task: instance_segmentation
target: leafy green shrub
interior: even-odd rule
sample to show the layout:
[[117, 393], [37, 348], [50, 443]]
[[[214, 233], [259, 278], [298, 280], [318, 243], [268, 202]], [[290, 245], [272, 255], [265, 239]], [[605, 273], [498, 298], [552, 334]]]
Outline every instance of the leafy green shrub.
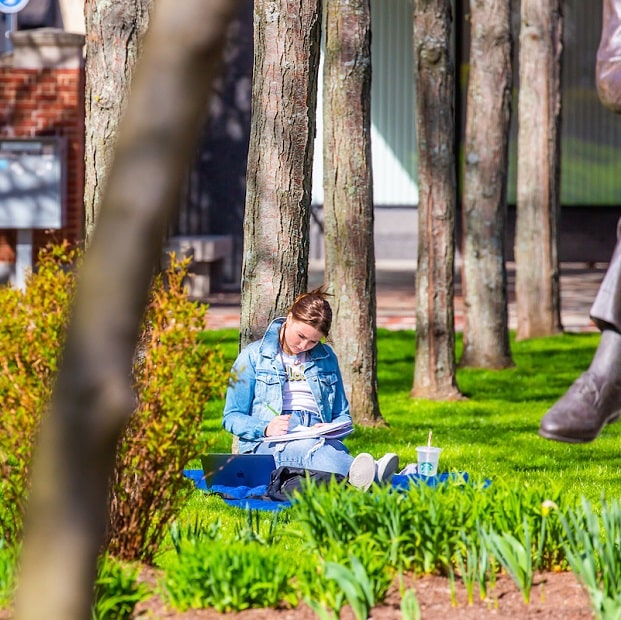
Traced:
[[196, 438], [202, 422], [205, 403], [216, 395], [221, 397], [226, 385], [229, 369], [218, 350], [202, 342], [199, 336], [205, 325], [205, 308], [188, 299], [183, 283], [186, 272], [185, 266], [172, 260], [170, 268], [155, 280], [135, 367], [135, 381], [139, 404], [131, 418], [119, 449], [111, 506], [109, 552], [128, 560], [139, 558], [151, 562], [162, 540], [169, 522], [186, 500], [193, 487], [183, 476], [183, 468], [204, 446], [197, 446]]
[[499, 533], [492, 530], [483, 530], [484, 543], [489, 551], [503, 567], [518, 587], [526, 604], [530, 603], [530, 595], [534, 581], [535, 568], [536, 562], [534, 562], [531, 544], [532, 540], [527, 520], [524, 518], [524, 543], [511, 534], [505, 532]]
[[[174, 579], [167, 581], [172, 597], [182, 597], [182, 608], [220, 605], [218, 597], [234, 599], [237, 610], [251, 601], [250, 586], [257, 573], [252, 563], [260, 560], [248, 559], [249, 573], [238, 577], [244, 545], [296, 566], [292, 594], [303, 600], [323, 619], [336, 619], [348, 603], [356, 617], [365, 617], [371, 607], [383, 601], [395, 575], [410, 570], [414, 577], [427, 573], [448, 574], [452, 584], [458, 573], [467, 588], [469, 602], [473, 604], [476, 585], [483, 600], [496, 583], [497, 574], [503, 566], [514, 578], [524, 597], [528, 601], [535, 572], [553, 558], [553, 570], [567, 565], [564, 549], [565, 538], [557, 502], [566, 510], [571, 502], [548, 482], [514, 487], [499, 480], [489, 485], [457, 479], [433, 488], [423, 484], [401, 491], [388, 487], [375, 487], [371, 493], [363, 493], [346, 485], [334, 483], [325, 486], [307, 485], [287, 511], [259, 519], [257, 512], [235, 513], [226, 535], [220, 522], [207, 527], [197, 522], [173, 528], [171, 539], [183, 566], [174, 568]], [[416, 593], [411, 592], [404, 603], [403, 616], [417, 617]], [[205, 552], [194, 552], [197, 547], [210, 549], [210, 561], [200, 559], [202, 574], [193, 565]], [[234, 561], [222, 550], [233, 540]], [[232, 563], [234, 572], [226, 571], [226, 563]]]
[[221, 534], [220, 525], [220, 521], [216, 520], [207, 525], [197, 518], [192, 522], [183, 525], [176, 521], [171, 523], [169, 530], [171, 542], [176, 552], [181, 553], [182, 545], [187, 541], [193, 541], [201, 539], [216, 540], [220, 538]]
[[239, 611], [251, 608], [277, 607], [297, 604], [297, 599], [292, 582], [298, 561], [257, 542], [213, 540], [208, 536], [180, 541], [177, 557], [167, 566], [165, 574], [165, 588], [171, 605], [182, 611], [192, 608], [196, 609], [212, 607], [221, 612]]
[[[188, 265], [171, 257], [170, 266], [163, 275], [155, 279], [137, 352], [134, 373], [137, 407], [129, 422], [119, 447], [116, 471], [111, 490], [111, 516], [108, 538], [110, 551], [126, 560], [142, 559], [150, 562], [162, 538], [167, 523], [183, 503], [191, 486], [181, 472], [187, 461], [205, 446], [196, 446], [197, 429], [201, 426], [205, 402], [215, 395], [222, 396], [228, 377], [228, 365], [224, 363], [218, 350], [200, 340], [199, 336], [205, 325], [205, 308], [189, 300], [182, 285]], [[46, 248], [40, 255], [36, 272], [28, 276], [25, 291], [0, 286], [0, 302], [4, 317], [0, 325], [0, 345], [3, 351], [0, 376], [0, 487], [2, 501], [0, 512], [0, 536], [11, 543], [20, 539], [23, 525], [22, 516], [27, 495], [32, 449], [42, 415], [49, 400], [58, 365], [76, 282], [74, 267], [80, 259], [80, 253], [63, 245]]]
[[404, 589], [402, 586], [400, 590], [401, 596], [401, 604], [400, 606], [401, 616], [403, 620], [420, 620], [421, 616], [420, 607], [415, 591], [412, 589]]
[[42, 413], [50, 397], [54, 377], [57, 371], [69, 307], [75, 284], [74, 272], [70, 269], [77, 255], [65, 245], [46, 249], [40, 254], [37, 272], [27, 277], [27, 286], [24, 291], [10, 287], [0, 287], [0, 305], [3, 315], [0, 324], [0, 346], [2, 353], [0, 360], [0, 495], [2, 503], [0, 510], [0, 536], [13, 544], [20, 539], [23, 525], [22, 518], [27, 493], [32, 452]]
[[569, 511], [566, 516], [561, 517], [567, 534], [566, 547], [568, 559], [572, 570], [588, 594], [596, 618], [603, 620], [619, 620], [621, 616], [621, 502], [617, 499], [610, 502], [602, 501], [601, 517], [597, 515], [588, 500], [583, 499], [580, 507]]
[[[171, 541], [177, 556], [166, 564], [166, 585], [170, 602], [179, 609], [214, 607], [219, 611], [231, 611], [254, 607], [277, 607], [283, 604], [294, 604], [301, 598], [321, 617], [332, 618], [348, 602], [357, 617], [367, 617], [364, 610], [384, 599], [396, 573], [386, 563], [386, 552], [369, 531], [345, 547], [338, 541], [323, 547], [321, 553], [300, 549], [298, 533], [290, 531], [291, 519], [288, 511], [265, 514], [258, 511], [247, 511], [238, 515], [228, 534], [224, 534], [219, 520], [208, 525], [197, 519], [184, 525], [174, 522], [170, 529]], [[281, 586], [280, 590], [269, 590], [265, 582], [270, 579]], [[257, 591], [267, 590], [269, 595], [262, 603]], [[312, 493], [317, 485], [306, 483], [308, 493]], [[239, 575], [237, 571], [244, 572], [244, 562], [248, 567], [248, 574]], [[247, 558], [248, 552], [258, 557]], [[237, 556], [232, 560], [228, 554]]]
[[[458, 548], [456, 551], [456, 561], [462, 581], [466, 589], [468, 604], [472, 605], [474, 602], [474, 586], [478, 582], [479, 588], [480, 599], [483, 600], [487, 597], [489, 574], [493, 569], [488, 550], [480, 533], [479, 536], [480, 541], [475, 541], [462, 532], [463, 550]], [[453, 579], [454, 575], [449, 575]]]
[[356, 618], [364, 620], [368, 617], [371, 609], [375, 604], [384, 600], [396, 572], [386, 562], [386, 554], [380, 543], [376, 541], [370, 533], [366, 533], [346, 547], [336, 541], [328, 549], [324, 549], [321, 554], [314, 554], [304, 570], [298, 575], [297, 588], [305, 602], [321, 617], [338, 618], [344, 604], [348, 602]]
[[307, 603], [319, 617], [332, 618], [338, 618], [345, 599], [352, 609], [356, 620], [365, 620], [369, 617], [369, 613], [375, 604], [374, 588], [373, 583], [362, 563], [353, 555], [349, 555], [348, 564], [333, 562], [324, 562], [320, 570], [315, 572], [314, 577], [308, 582], [301, 583], [306, 594], [305, 599]]
[[577, 500], [549, 481], [538, 484], [526, 483], [516, 488], [512, 480], [504, 480], [493, 483], [487, 494], [491, 501], [488, 505], [481, 506], [477, 514], [477, 521], [495, 531], [513, 535], [521, 544], [526, 544], [526, 536], [530, 536], [530, 544], [526, 546], [531, 548], [536, 557], [536, 570], [563, 570], [567, 568], [564, 546], [565, 532], [560, 518], [560, 514], [573, 507]]
[[95, 584], [94, 599], [91, 616], [93, 620], [124, 620], [130, 618], [137, 603], [146, 598], [149, 592], [147, 586], [138, 582], [138, 568], [125, 565], [106, 554], [101, 557], [98, 564], [98, 572]]
[[17, 558], [17, 553], [14, 548], [9, 546], [6, 542], [0, 539], [0, 609], [9, 604], [13, 596]]
[[466, 485], [449, 483], [433, 489], [423, 484], [405, 492], [396, 492], [389, 487], [377, 489], [372, 493], [361, 493], [352, 488], [335, 486], [314, 489], [312, 493], [304, 493], [293, 506], [294, 515], [293, 519], [306, 545], [323, 553], [337, 540], [343, 548], [347, 548], [361, 538], [370, 534], [384, 552], [386, 564], [399, 569], [405, 568], [419, 574], [438, 572], [447, 572], [452, 560], [452, 552], [461, 542], [461, 530], [475, 527], [465, 507], [460, 508], [460, 504], [467, 503], [472, 507], [472, 493]]
[[[479, 483], [456, 480], [433, 488], [424, 484], [414, 485], [406, 491], [396, 492], [389, 487], [377, 489], [372, 493], [361, 493], [346, 486], [335, 485], [310, 489], [298, 497], [291, 510], [292, 527], [307, 548], [323, 554], [336, 542], [347, 549], [370, 533], [384, 553], [386, 564], [400, 570], [411, 570], [416, 574], [447, 574], [476, 547], [481, 546], [480, 523], [495, 531], [511, 534], [537, 557], [537, 568], [557, 568], [566, 565], [563, 549], [564, 536], [557, 511], [550, 513], [546, 502], [563, 505], [562, 495], [548, 484], [537, 486], [525, 485], [516, 489], [499, 482], [486, 487]], [[526, 531], [530, 538], [525, 541]]]

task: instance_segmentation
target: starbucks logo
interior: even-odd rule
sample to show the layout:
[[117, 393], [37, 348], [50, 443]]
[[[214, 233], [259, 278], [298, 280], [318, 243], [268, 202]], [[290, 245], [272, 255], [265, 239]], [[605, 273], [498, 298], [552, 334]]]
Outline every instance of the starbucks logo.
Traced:
[[433, 464], [430, 462], [423, 462], [419, 464], [419, 469], [421, 474], [424, 475], [432, 475], [433, 471]]

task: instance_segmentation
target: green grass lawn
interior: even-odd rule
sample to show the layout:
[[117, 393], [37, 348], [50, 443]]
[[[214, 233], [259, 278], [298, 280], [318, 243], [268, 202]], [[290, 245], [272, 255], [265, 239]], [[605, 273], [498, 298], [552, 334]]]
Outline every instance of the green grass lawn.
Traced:
[[[402, 465], [416, 461], [416, 446], [426, 443], [429, 431], [433, 432], [434, 444], [442, 448], [440, 470], [467, 472], [474, 479], [509, 479], [519, 486], [534, 480], [561, 484], [568, 492], [597, 501], [603, 494], [610, 497], [616, 496], [621, 478], [621, 424], [607, 426], [598, 439], [590, 444], [574, 445], [545, 440], [536, 435], [540, 421], [547, 410], [566, 390], [575, 378], [588, 366], [599, 341], [599, 334], [569, 334], [520, 342], [510, 341], [515, 368], [498, 371], [459, 369], [457, 379], [460, 390], [468, 398], [459, 402], [434, 402], [412, 399], [409, 395], [413, 380], [415, 337], [414, 331], [392, 331], [380, 329], [378, 333], [378, 380], [381, 412], [387, 424], [384, 428], [359, 428], [345, 441], [353, 454], [366, 450], [377, 457], [388, 451], [398, 452]], [[207, 414], [197, 451], [230, 451], [232, 438], [219, 426], [223, 400], [207, 404]], [[237, 330], [220, 330], [204, 334], [207, 339], [220, 344], [227, 358], [233, 360], [237, 351], [238, 335]], [[461, 337], [457, 337], [457, 360], [461, 352]], [[198, 460], [189, 465], [197, 466]]]

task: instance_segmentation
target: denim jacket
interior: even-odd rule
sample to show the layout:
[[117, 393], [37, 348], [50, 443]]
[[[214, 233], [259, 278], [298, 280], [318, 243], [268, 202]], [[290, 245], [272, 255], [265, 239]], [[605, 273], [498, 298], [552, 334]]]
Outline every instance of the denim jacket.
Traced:
[[[286, 375], [279, 353], [279, 330], [285, 319], [281, 317], [272, 321], [261, 340], [252, 343], [242, 350], [232, 368], [223, 416], [223, 425], [226, 430], [239, 437], [239, 452], [252, 452], [263, 437], [266, 427], [272, 419], [282, 411], [283, 400], [282, 396]], [[319, 343], [309, 350], [304, 372], [313, 395], [317, 403], [323, 422], [344, 421], [351, 417], [337, 358], [331, 347], [323, 343]]]

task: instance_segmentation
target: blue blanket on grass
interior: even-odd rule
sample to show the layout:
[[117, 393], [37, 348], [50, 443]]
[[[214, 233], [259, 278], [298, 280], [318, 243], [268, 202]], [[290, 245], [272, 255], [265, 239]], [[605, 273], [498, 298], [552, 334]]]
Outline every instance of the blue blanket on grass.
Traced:
[[[183, 471], [185, 476], [193, 481], [197, 489], [220, 495], [227, 504], [246, 509], [277, 511], [290, 506], [291, 501], [276, 501], [264, 498], [267, 492], [267, 485], [260, 485], [255, 487], [241, 486], [230, 486], [216, 485], [208, 486], [205, 481], [202, 469], [187, 469]], [[468, 473], [462, 472], [460, 473], [441, 473], [436, 476], [428, 477], [417, 474], [401, 475], [395, 474], [392, 479], [392, 487], [398, 490], [404, 490], [415, 484], [423, 482], [432, 487], [450, 480], [460, 480], [464, 482], [468, 482]]]

